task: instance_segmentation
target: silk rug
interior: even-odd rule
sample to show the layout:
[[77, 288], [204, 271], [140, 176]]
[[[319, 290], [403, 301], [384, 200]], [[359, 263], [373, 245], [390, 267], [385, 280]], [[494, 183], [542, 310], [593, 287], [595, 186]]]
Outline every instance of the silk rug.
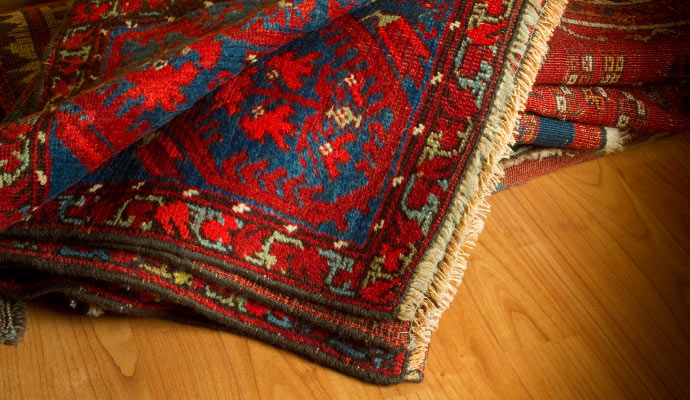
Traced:
[[[572, 53], [559, 53], [567, 44], [547, 45], [566, 7], [563, 0], [433, 0], [429, 1], [363, 0], [127, 1], [78, 0], [57, 2], [0, 16], [3, 35], [0, 104], [4, 118], [0, 131], [0, 340], [16, 344], [25, 329], [23, 301], [57, 292], [92, 316], [106, 312], [167, 318], [231, 331], [266, 341], [358, 378], [382, 384], [421, 380], [433, 330], [454, 296], [488, 207], [485, 197], [501, 185], [503, 160], [515, 142], [544, 149], [590, 151], [592, 156], [618, 142], [623, 128], [607, 129], [615, 107], [604, 102], [601, 120], [561, 118], [556, 84], [596, 83], [598, 68], [587, 80], [562, 67]], [[664, 78], [684, 79], [688, 68], [672, 63], [648, 75], [620, 73], [617, 82], [635, 87], [609, 90], [612, 100], [632, 91], [642, 99], [654, 97], [638, 88], [639, 79], [656, 85], [656, 91], [675, 90]], [[575, 1], [569, 18], [590, 27], [611, 7]], [[648, 127], [653, 131], [680, 114], [662, 106]], [[575, 89], [574, 96], [588, 96], [586, 89]], [[536, 81], [544, 87], [529, 93]]]

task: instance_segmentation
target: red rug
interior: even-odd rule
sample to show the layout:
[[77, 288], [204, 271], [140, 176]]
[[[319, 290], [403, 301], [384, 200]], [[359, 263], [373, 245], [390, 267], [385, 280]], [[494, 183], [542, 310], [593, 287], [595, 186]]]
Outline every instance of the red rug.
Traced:
[[[269, 342], [361, 379], [379, 383], [421, 380], [431, 337], [442, 312], [449, 306], [467, 263], [468, 251], [481, 229], [486, 197], [496, 188], [502, 173], [499, 163], [514, 142], [556, 150], [600, 152], [610, 140], [607, 122], [621, 120], [630, 109], [613, 104], [643, 102], [648, 119], [627, 119], [626, 127], [654, 130], [688, 123], [669, 80], [687, 78], [687, 55], [675, 47], [677, 58], [662, 61], [663, 76], [624, 69], [614, 81], [628, 86], [647, 81], [655, 86], [603, 89], [607, 97], [597, 105], [561, 111], [558, 88], [529, 91], [536, 79], [542, 85], [614, 83], [605, 53], [586, 79], [563, 66], [575, 53], [567, 50], [567, 35], [583, 35], [580, 25], [599, 27], [597, 18], [619, 5], [583, 7], [574, 2], [549, 47], [547, 43], [566, 5], [561, 0], [394, 1], [367, 2], [358, 0], [112, 2], [77, 0], [0, 15], [0, 32], [6, 32], [0, 54], [3, 71], [0, 164], [0, 340], [18, 342], [24, 329], [21, 301], [49, 293], [60, 293], [95, 316], [104, 311], [133, 315], [162, 317], [236, 332]], [[40, 39], [21, 49], [22, 65], [6, 66], [17, 44], [34, 31]], [[575, 127], [568, 143], [559, 130], [545, 128], [565, 121]], [[644, 32], [672, 47], [666, 28], [653, 34]], [[588, 89], [577, 88], [575, 98], [588, 100]], [[633, 40], [615, 33], [611, 40]], [[667, 94], [670, 107], [656, 93]], [[530, 120], [540, 123], [530, 134]], [[548, 51], [542, 72], [536, 73]]]
[[506, 174], [498, 189], [523, 183], [532, 178], [576, 163], [619, 151], [652, 138], [690, 130], [690, 3], [674, 0], [622, 2], [575, 1], [570, 2], [549, 44], [549, 52], [532, 89], [515, 133], [516, 145], [510, 159], [503, 162]]
[[[2, 136], [3, 183], [0, 193], [0, 292], [14, 302], [53, 292], [65, 294], [73, 305], [83, 302], [94, 316], [104, 311], [134, 315], [157, 316], [229, 330], [261, 339], [360, 378], [382, 384], [421, 379], [431, 334], [442, 311], [448, 306], [466, 263], [465, 246], [476, 240], [484, 198], [498, 178], [497, 161], [506, 153], [517, 116], [563, 6], [562, 1], [434, 1], [401, 3], [397, 1], [206, 1], [108, 2], [75, 0], [48, 45], [34, 44], [41, 68], [6, 110]], [[3, 340], [17, 341], [21, 324], [3, 319]], [[5, 29], [18, 29], [13, 20], [46, 14], [35, 9], [4, 18]]]

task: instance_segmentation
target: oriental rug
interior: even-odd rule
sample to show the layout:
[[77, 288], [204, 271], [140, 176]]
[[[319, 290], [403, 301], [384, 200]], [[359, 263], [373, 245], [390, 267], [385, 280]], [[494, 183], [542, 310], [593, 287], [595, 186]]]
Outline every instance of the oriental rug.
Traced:
[[[659, 73], [622, 69], [615, 83], [628, 86], [602, 88], [607, 98], [593, 108], [561, 111], [563, 86], [578, 100], [602, 93], [583, 85], [612, 83], [597, 65], [587, 79], [562, 66], [573, 53], [560, 51], [572, 29], [556, 29], [566, 5], [563, 0], [291, 0], [183, 0], [131, 1], [78, 0], [57, 2], [1, 15], [0, 108], [4, 116], [0, 131], [0, 341], [17, 343], [25, 328], [23, 300], [58, 292], [93, 315], [105, 312], [166, 318], [228, 330], [263, 340], [360, 379], [383, 384], [422, 380], [432, 332], [454, 296], [488, 207], [485, 197], [502, 184], [502, 158], [542, 161], [535, 151], [582, 151], [585, 157], [620, 147], [629, 127], [642, 133], [685, 128], [688, 119], [677, 86], [665, 80], [687, 78], [687, 53], [675, 48]], [[591, 25], [612, 6], [575, 1], [565, 17]], [[629, 95], [645, 105], [649, 118], [611, 125], [628, 112]], [[639, 29], [656, 41], [675, 32], [670, 25], [651, 35], [653, 21]]]

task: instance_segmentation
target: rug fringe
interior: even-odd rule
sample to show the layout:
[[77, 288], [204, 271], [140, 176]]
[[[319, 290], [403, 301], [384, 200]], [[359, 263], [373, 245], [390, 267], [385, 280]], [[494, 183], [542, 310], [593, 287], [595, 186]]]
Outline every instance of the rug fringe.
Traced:
[[[580, 154], [586, 153], [587, 151], [562, 148], [546, 148], [536, 148], [516, 157], [504, 159], [500, 161], [501, 167], [505, 169], [517, 166], [527, 161], [540, 161], [547, 158], [568, 156], [569, 157], [574, 157]], [[602, 150], [592, 152], [599, 152], [603, 154], [611, 154], [622, 151], [629, 142], [631, 138], [630, 132], [613, 127], [603, 127], [606, 131], [606, 144]]]
[[[526, 15], [517, 30], [517, 35], [511, 47], [507, 63], [514, 62], [518, 67], [515, 74], [506, 73], [503, 77], [496, 95], [496, 106], [489, 117], [478, 146], [468, 167], [467, 176], [478, 175], [477, 182], [463, 182], [463, 186], [476, 183], [473, 193], [464, 204], [454, 204], [450, 211], [459, 220], [451, 239], [420, 304], [414, 311], [409, 348], [410, 352], [405, 380], [417, 381], [421, 379], [432, 333], [437, 327], [441, 315], [450, 305], [462, 280], [469, 256], [468, 251], [473, 248], [483, 227], [483, 219], [489, 211], [489, 205], [486, 200], [503, 175], [503, 169], [498, 161], [507, 156], [514, 141], [513, 132], [519, 112], [523, 110], [529, 92], [548, 48], [548, 42], [565, 9], [568, 0], [547, 0], [542, 9], [540, 0], [530, 0], [526, 6]], [[407, 308], [401, 307], [401, 320], [406, 318], [412, 303], [406, 302]], [[461, 203], [469, 188], [461, 186], [458, 191]], [[483, 149], [489, 149], [486, 159], [482, 158]]]
[[606, 154], [610, 154], [622, 151], [624, 149], [624, 145], [628, 142], [630, 138], [630, 132], [613, 127], [605, 127], [606, 135], [606, 144], [602, 151]]
[[26, 307], [24, 302], [0, 296], [0, 344], [10, 345], [14, 345], [20, 342], [25, 332], [27, 317]]
[[505, 159], [500, 162], [501, 166], [504, 170], [521, 164], [527, 161], [540, 161], [548, 158], [565, 156], [574, 157], [578, 152], [574, 150], [559, 148], [544, 148], [542, 149], [537, 149], [533, 150], [514, 158]]

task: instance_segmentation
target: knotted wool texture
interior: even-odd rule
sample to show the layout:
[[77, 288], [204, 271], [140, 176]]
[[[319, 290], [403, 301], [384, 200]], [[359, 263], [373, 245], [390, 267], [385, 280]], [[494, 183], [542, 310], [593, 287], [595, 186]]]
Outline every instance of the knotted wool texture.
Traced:
[[[223, 1], [193, 0], [121, 1], [69, 0], [0, 15], [0, 66], [0, 234], [0, 341], [19, 342], [25, 326], [23, 300], [57, 292], [93, 311], [165, 318], [227, 330], [266, 341], [353, 376], [381, 384], [421, 380], [433, 330], [453, 298], [488, 207], [485, 200], [502, 178], [501, 161], [516, 139], [528, 143], [518, 132], [528, 118], [562, 118], [551, 104], [564, 75], [559, 58], [571, 56], [547, 45], [565, 9], [565, 0], [245, 0]], [[679, 73], [672, 60], [657, 72], [619, 77], [638, 96], [652, 96], [637, 85], [642, 78], [666, 92], [664, 76], [687, 77], [687, 57]], [[615, 114], [568, 122], [606, 127]], [[604, 140], [597, 129], [582, 150], [599, 150]], [[668, 109], [658, 111], [646, 127], [668, 124]], [[529, 94], [548, 51], [540, 92]], [[540, 138], [543, 146], [569, 148], [574, 143]], [[621, 89], [609, 88], [611, 99], [622, 98]], [[602, 12], [608, 7], [593, 1], [590, 9]], [[572, 96], [587, 96], [577, 88]]]

